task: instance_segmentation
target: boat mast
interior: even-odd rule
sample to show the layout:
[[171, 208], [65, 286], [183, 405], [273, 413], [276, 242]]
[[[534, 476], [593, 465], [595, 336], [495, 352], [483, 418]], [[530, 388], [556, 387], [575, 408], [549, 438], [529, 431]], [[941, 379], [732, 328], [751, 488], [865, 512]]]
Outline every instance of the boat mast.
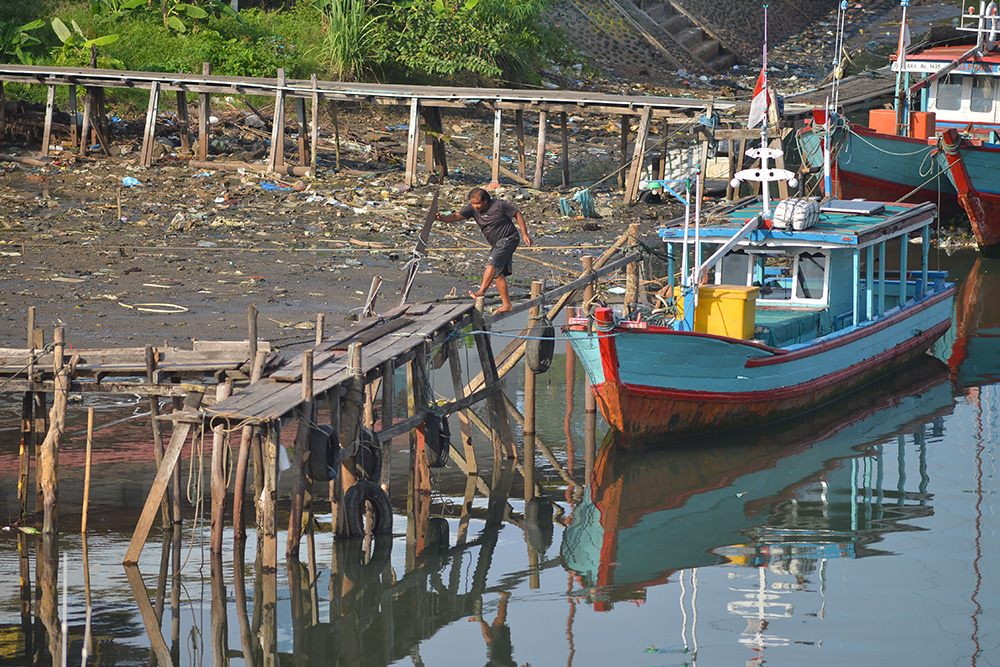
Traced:
[[[763, 54], [762, 67], [763, 93], [765, 97], [765, 113], [761, 125], [761, 174], [768, 174], [768, 138], [767, 134], [768, 114], [770, 103], [770, 95], [767, 80], [767, 53], [768, 49], [767, 38], [767, 13], [768, 5], [764, 4]], [[761, 187], [763, 212], [765, 218], [770, 219], [769, 193], [770, 182], [764, 181]]]
[[896, 134], [906, 134], [903, 130], [908, 123], [906, 118], [908, 102], [903, 96], [904, 89], [903, 82], [903, 73], [905, 69], [905, 61], [906, 49], [910, 42], [907, 24], [907, 9], [909, 5], [909, 0], [901, 0], [902, 16], [901, 20], [896, 61], [897, 71], [895, 91], [896, 99]]

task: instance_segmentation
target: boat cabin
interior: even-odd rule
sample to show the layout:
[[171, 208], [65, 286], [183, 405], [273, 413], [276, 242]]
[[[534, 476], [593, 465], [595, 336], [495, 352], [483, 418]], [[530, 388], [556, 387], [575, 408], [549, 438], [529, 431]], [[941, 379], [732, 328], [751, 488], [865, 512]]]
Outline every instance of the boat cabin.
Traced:
[[[816, 225], [800, 231], [770, 227], [763, 220], [761, 203], [709, 214], [700, 229], [677, 224], [659, 229], [659, 235], [668, 252], [668, 274], [673, 277], [678, 268], [682, 283], [669, 291], [676, 295], [675, 316], [667, 325], [677, 329], [755, 340], [772, 347], [787, 347], [847, 328], [876, 321], [904, 305], [945, 288], [945, 273], [928, 270], [929, 227], [937, 217], [933, 204], [916, 205], [834, 200], [822, 204]], [[694, 294], [693, 285], [699, 285], [692, 317], [684, 317], [683, 293]], [[919, 266], [910, 271], [910, 240], [922, 240]]]

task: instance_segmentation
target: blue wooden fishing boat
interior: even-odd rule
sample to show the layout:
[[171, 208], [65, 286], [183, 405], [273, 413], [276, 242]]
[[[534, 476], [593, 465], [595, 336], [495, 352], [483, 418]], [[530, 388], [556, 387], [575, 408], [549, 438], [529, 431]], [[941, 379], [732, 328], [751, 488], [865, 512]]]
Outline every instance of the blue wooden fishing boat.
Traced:
[[[765, 198], [710, 211], [702, 225], [698, 219], [661, 228], [658, 235], [669, 251], [668, 276], [673, 277], [680, 259], [680, 284], [663, 289], [651, 315], [626, 318], [608, 308], [596, 308], [591, 319], [573, 319], [563, 331], [584, 365], [603, 416], [615, 433], [617, 447], [627, 447], [769, 424], [815, 409], [925, 354], [950, 325], [956, 291], [943, 272], [931, 271], [928, 259], [930, 228], [937, 216], [934, 204], [896, 204], [862, 201], [780, 202], [772, 213]], [[778, 226], [779, 211], [811, 206], [815, 224], [805, 229]], [[911, 243], [920, 242], [919, 266], [910, 267]]]

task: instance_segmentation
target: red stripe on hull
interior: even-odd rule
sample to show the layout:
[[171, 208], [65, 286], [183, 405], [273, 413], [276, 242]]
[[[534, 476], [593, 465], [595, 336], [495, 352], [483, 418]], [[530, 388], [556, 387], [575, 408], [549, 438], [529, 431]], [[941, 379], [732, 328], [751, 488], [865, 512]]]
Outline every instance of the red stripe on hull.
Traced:
[[929, 346], [949, 328], [951, 322], [945, 321], [881, 354], [807, 383], [761, 392], [719, 393], [677, 390], [622, 384], [618, 381], [617, 369], [618, 365], [613, 338], [604, 337], [600, 343], [606, 382], [594, 386], [595, 396], [607, 423], [620, 437], [617, 446], [625, 448], [756, 426], [802, 414], [847, 393], [884, 375], [925, 353]]

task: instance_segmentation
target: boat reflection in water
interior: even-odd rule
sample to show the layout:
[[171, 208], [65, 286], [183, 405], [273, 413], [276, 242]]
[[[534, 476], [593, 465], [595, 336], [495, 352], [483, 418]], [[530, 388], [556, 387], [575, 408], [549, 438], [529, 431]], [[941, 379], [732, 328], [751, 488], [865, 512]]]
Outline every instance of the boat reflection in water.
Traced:
[[[564, 566], [577, 575], [588, 599], [599, 610], [610, 609], [615, 601], [644, 599], [646, 587], [665, 583], [679, 570], [728, 562], [754, 567], [768, 565], [790, 571], [810, 571], [818, 559], [872, 555], [882, 532], [907, 529], [900, 522], [930, 513], [925, 475], [909, 480], [901, 473], [896, 488], [881, 487], [885, 465], [903, 466], [904, 438], [911, 438], [922, 453], [925, 433], [940, 429], [940, 418], [953, 409], [947, 366], [928, 356], [909, 368], [806, 417], [726, 439], [698, 440], [698, 447], [670, 447], [630, 453], [604, 443], [590, 483], [563, 536], [561, 551]], [[881, 444], [898, 437], [900, 446], [884, 458]]]

